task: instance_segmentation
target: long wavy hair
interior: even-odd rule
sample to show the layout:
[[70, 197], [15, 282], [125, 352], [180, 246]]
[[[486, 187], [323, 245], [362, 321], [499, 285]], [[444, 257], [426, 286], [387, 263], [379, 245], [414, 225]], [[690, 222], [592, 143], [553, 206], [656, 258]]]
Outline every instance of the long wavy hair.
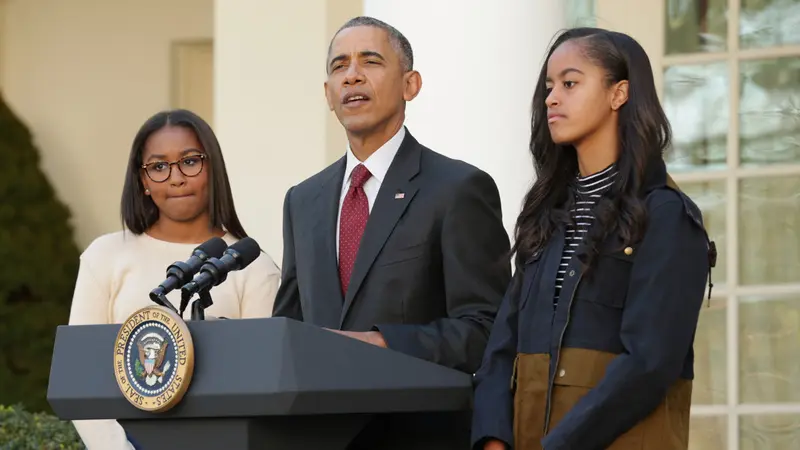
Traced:
[[[619, 135], [621, 146], [617, 163], [618, 175], [608, 194], [598, 201], [595, 210], [595, 224], [587, 237], [587, 253], [581, 257], [585, 266], [590, 267], [599, 252], [599, 246], [611, 233], [617, 233], [624, 241], [622, 245], [636, 242], [641, 239], [647, 226], [647, 217], [643, 196], [645, 177], [652, 165], [658, 162], [669, 145], [671, 137], [669, 122], [659, 102], [649, 59], [643, 48], [631, 37], [621, 33], [595, 28], [573, 28], [557, 36], [549, 49], [547, 60], [558, 47], [568, 41], [576, 41], [588, 59], [604, 70], [608, 87], [625, 79], [629, 82], [628, 100], [619, 110]], [[515, 229], [515, 243], [512, 250], [517, 268], [521, 268], [530, 256], [544, 247], [557, 229], [571, 221], [569, 212], [574, 201], [571, 191], [578, 172], [577, 150], [571, 145], [559, 145], [553, 142], [547, 123], [546, 89], [547, 65], [540, 72], [533, 97], [530, 146], [536, 177], [535, 183], [526, 195]]]

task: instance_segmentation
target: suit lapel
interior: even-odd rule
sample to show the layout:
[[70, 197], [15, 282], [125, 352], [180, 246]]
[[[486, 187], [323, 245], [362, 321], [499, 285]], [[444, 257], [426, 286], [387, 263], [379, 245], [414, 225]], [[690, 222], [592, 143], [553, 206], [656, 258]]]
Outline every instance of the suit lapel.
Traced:
[[343, 299], [338, 272], [338, 265], [336, 251], [336, 240], [338, 209], [346, 164], [346, 159], [342, 158], [338, 162], [330, 177], [321, 184], [319, 194], [315, 199], [316, 205], [308, 210], [314, 215], [313, 211], [322, 211], [317, 215], [313, 233], [313, 247], [315, 255], [313, 263], [315, 269], [310, 273], [317, 274], [317, 278], [311, 281], [315, 284], [314, 290], [320, 293], [321, 300], [314, 304], [317, 325], [332, 328], [338, 328]]
[[394, 229], [397, 223], [416, 194], [418, 188], [411, 180], [419, 173], [421, 150], [416, 140], [408, 132], [388, 171], [379, 191], [371, 212], [359, 247], [341, 314], [340, 326], [342, 325], [357, 294], [376, 258]]

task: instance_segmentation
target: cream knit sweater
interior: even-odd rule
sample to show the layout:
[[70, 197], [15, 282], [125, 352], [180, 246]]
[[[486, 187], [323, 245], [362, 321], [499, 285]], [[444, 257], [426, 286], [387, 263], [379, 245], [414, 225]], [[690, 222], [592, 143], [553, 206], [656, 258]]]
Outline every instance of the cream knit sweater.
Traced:
[[[104, 235], [93, 241], [81, 256], [79, 272], [74, 293], [69, 321], [69, 325], [100, 324], [120, 324], [137, 309], [153, 304], [149, 298], [149, 292], [166, 278], [166, 268], [175, 261], [186, 261], [198, 244], [184, 244], [167, 242], [155, 239], [146, 234], [138, 235], [126, 231]], [[214, 304], [206, 310], [206, 315], [231, 319], [270, 317], [280, 278], [279, 270], [270, 256], [262, 252], [260, 256], [244, 270], [231, 272], [226, 281], [211, 290]], [[123, 428], [114, 420], [84, 420], [73, 422], [88, 449], [112, 450], [132, 448], [126, 439]], [[179, 288], [166, 296], [177, 307], [181, 301]], [[223, 238], [229, 245], [237, 240], [227, 233]], [[189, 316], [190, 308], [186, 308], [185, 317]], [[109, 355], [109, 370], [111, 370], [111, 355]]]

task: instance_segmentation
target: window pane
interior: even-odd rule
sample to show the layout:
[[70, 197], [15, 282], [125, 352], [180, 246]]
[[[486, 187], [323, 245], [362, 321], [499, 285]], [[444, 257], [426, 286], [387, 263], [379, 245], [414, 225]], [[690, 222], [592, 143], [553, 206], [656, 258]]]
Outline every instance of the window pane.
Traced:
[[566, 0], [565, 4], [566, 12], [566, 22], [568, 27], [592, 27], [596, 26], [595, 9], [595, 0]]
[[727, 47], [727, 6], [728, 0], [706, 0], [701, 2], [694, 0], [668, 0], [664, 3], [666, 8], [665, 15], [666, 44], [665, 54], [670, 54], [724, 51]]
[[740, 399], [741, 403], [777, 403], [800, 402], [800, 338], [800, 294], [789, 297], [768, 298], [764, 297], [741, 298], [739, 305], [739, 325]]
[[771, 414], [773, 415], [740, 416], [740, 450], [797, 450], [800, 446], [800, 415], [794, 414]]
[[712, 271], [712, 279], [716, 287], [726, 284], [727, 276], [726, 258], [725, 257], [727, 245], [726, 220], [726, 186], [724, 180], [699, 183], [680, 183], [681, 190], [685, 192], [702, 211], [704, 224], [711, 240], [715, 241], [719, 255], [716, 266]]
[[743, 165], [786, 163], [800, 163], [800, 56], [768, 60], [740, 61], [741, 78], [740, 135], [741, 161]]
[[723, 450], [727, 448], [727, 416], [692, 416], [690, 420], [689, 445], [689, 450]]
[[724, 168], [726, 163], [727, 132], [729, 128], [729, 83], [727, 66], [724, 62], [706, 65], [671, 66], [666, 68], [664, 76], [665, 87], [663, 105], [673, 130], [673, 147], [667, 154], [667, 162], [672, 172], [697, 169]]
[[700, 316], [694, 343], [695, 361], [695, 377], [693, 385], [692, 405], [725, 404], [727, 397], [727, 372], [726, 367], [727, 361], [726, 346], [726, 300], [713, 298], [710, 304], [704, 303]]
[[800, 3], [796, 0], [741, 0], [739, 31], [741, 48], [776, 47], [800, 43]]
[[800, 216], [800, 175], [765, 178], [748, 178], [740, 181], [739, 218], [739, 261], [740, 279], [742, 284], [768, 284], [794, 282], [800, 281]]

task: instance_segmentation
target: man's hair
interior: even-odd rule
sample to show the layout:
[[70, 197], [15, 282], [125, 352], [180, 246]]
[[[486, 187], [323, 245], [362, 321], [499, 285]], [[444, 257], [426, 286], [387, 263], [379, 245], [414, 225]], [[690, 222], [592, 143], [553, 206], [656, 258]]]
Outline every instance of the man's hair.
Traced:
[[337, 30], [330, 42], [328, 50], [329, 59], [333, 41], [340, 32], [346, 29], [362, 26], [368, 26], [378, 28], [383, 30], [387, 33], [390, 43], [394, 48], [400, 58], [402, 69], [406, 72], [413, 70], [413, 51], [410, 43], [402, 33], [392, 26], [380, 20], [367, 16], [359, 16], [349, 20]]

